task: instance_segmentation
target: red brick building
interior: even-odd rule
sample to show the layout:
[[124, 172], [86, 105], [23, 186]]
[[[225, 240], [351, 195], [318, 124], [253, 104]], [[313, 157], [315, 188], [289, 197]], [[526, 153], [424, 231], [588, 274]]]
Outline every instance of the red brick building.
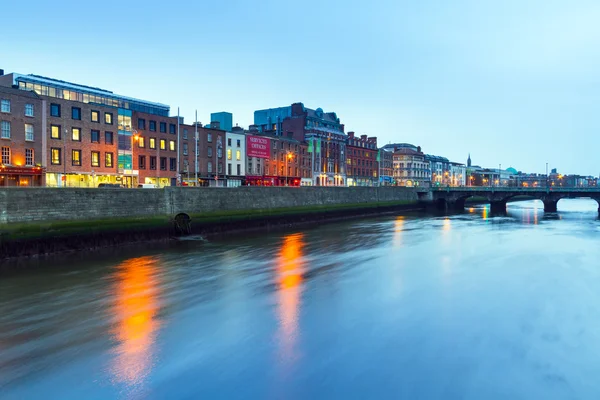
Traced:
[[[183, 181], [190, 185], [195, 185], [196, 166], [197, 164], [198, 178], [197, 186], [225, 186], [226, 171], [225, 167], [226, 159], [225, 153], [226, 143], [226, 132], [219, 129], [217, 125], [213, 127], [204, 127], [199, 122], [195, 125], [180, 125], [181, 149], [181, 172]], [[196, 157], [196, 150], [195, 135], [196, 129], [198, 134], [198, 152]]]
[[367, 137], [367, 135], [355, 136], [354, 132], [348, 132], [346, 167], [348, 186], [374, 186], [378, 185], [379, 177], [379, 172], [377, 137]]
[[34, 92], [18, 90], [13, 88], [0, 86], [0, 187], [7, 186], [42, 186], [44, 182], [44, 157], [42, 144], [44, 139], [45, 123], [44, 115], [45, 107], [45, 101]]

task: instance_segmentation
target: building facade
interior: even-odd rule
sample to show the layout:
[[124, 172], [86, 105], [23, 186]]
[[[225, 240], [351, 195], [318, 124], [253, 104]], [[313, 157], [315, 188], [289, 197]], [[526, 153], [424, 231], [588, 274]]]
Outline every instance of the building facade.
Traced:
[[246, 172], [246, 137], [243, 131], [240, 133], [226, 132], [226, 165], [227, 187], [235, 187], [240, 186], [244, 183]]
[[382, 185], [387, 186], [393, 184], [393, 152], [388, 150], [382, 147], [379, 151], [379, 160], [380, 166], [379, 170], [380, 176], [380, 181]]
[[233, 130], [233, 118], [232, 113], [226, 112], [218, 112], [216, 113], [211, 113], [211, 125], [215, 122], [219, 122], [219, 129], [229, 132]]
[[355, 132], [348, 132], [346, 149], [347, 149], [346, 169], [347, 183], [348, 186], [374, 186], [378, 185], [379, 179], [379, 169], [377, 139], [376, 137], [367, 137], [367, 135], [355, 136]]
[[466, 168], [465, 164], [453, 162], [449, 162], [449, 185], [452, 186], [459, 187], [466, 186]]
[[311, 157], [311, 175], [312, 185], [321, 186], [346, 186], [346, 147], [347, 137], [344, 132], [344, 126], [334, 112], [325, 113], [320, 107], [315, 110], [307, 108], [301, 103], [295, 103], [290, 106], [254, 111], [254, 122], [260, 132], [273, 131], [276, 136], [286, 136], [291, 133], [292, 138], [300, 143], [307, 142], [307, 150]]
[[200, 186], [223, 187], [227, 186], [226, 179], [226, 132], [222, 130], [208, 127], [204, 127], [198, 122], [191, 125], [180, 124], [180, 169], [183, 182], [189, 186]]
[[433, 186], [446, 186], [451, 185], [452, 181], [451, 178], [450, 163], [447, 158], [433, 155], [426, 154], [425, 159], [428, 164], [428, 168], [427, 172]]
[[44, 154], [43, 147], [45, 140], [46, 121], [45, 117], [46, 103], [39, 95], [32, 91], [25, 91], [7, 87], [0, 87], [0, 187], [9, 186], [43, 186], [46, 161]]
[[425, 159], [425, 155], [418, 146], [415, 151], [410, 147], [404, 147], [396, 150], [393, 154], [393, 176], [397, 186], [416, 187], [427, 187], [430, 183], [430, 178], [428, 174], [429, 165]]

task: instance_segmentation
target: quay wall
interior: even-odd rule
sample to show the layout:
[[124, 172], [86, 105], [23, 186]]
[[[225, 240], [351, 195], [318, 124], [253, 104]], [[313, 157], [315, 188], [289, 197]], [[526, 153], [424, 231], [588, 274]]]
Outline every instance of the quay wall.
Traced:
[[5, 224], [62, 221], [78, 221], [126, 218], [160, 217], [171, 218], [180, 213], [191, 215], [199, 215], [230, 211], [276, 210], [285, 208], [356, 205], [374, 205], [382, 203], [418, 203], [419, 195], [416, 189], [392, 187], [353, 187], [349, 188], [335, 187], [249, 187], [227, 188], [195, 188], [169, 187], [162, 189], [64, 188], [0, 188], [0, 227]]

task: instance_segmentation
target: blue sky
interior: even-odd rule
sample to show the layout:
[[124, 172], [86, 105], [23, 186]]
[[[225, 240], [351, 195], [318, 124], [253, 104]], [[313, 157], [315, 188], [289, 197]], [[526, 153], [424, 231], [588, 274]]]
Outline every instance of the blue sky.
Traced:
[[253, 110], [302, 102], [308, 107], [337, 112], [348, 131], [377, 136], [381, 145], [390, 142], [409, 142], [422, 146], [424, 151], [465, 163], [469, 151], [475, 164], [491, 167], [513, 167], [528, 172], [544, 172], [546, 161], [561, 172], [599, 175], [600, 51], [600, 1], [511, 0], [493, 1], [472, 0], [434, 1], [375, 0], [370, 2], [347, 0], [289, 2], [269, 0], [174, 1], [157, 5], [147, 1], [104, 1], [100, 3], [29, 0], [26, 10], [16, 4], [3, 7], [0, 65], [7, 72], [33, 73], [109, 89], [117, 93], [169, 104], [175, 114], [179, 105], [186, 122], [192, 122], [196, 108], [201, 122], [208, 123], [210, 112], [229, 110], [241, 126], [252, 124]]

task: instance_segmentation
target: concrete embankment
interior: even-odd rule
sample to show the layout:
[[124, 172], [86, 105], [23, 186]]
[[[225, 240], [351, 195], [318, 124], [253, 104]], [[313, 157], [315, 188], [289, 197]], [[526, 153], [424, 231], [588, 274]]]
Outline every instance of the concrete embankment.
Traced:
[[228, 232], [267, 226], [317, 222], [409, 209], [420, 209], [427, 195], [414, 189], [391, 187], [364, 188], [307, 187], [294, 188], [242, 187], [238, 188], [176, 188], [154, 189], [88, 189], [66, 188], [0, 188], [0, 258], [10, 258], [102, 247], [151, 240], [164, 240], [182, 233], [200, 234]]

